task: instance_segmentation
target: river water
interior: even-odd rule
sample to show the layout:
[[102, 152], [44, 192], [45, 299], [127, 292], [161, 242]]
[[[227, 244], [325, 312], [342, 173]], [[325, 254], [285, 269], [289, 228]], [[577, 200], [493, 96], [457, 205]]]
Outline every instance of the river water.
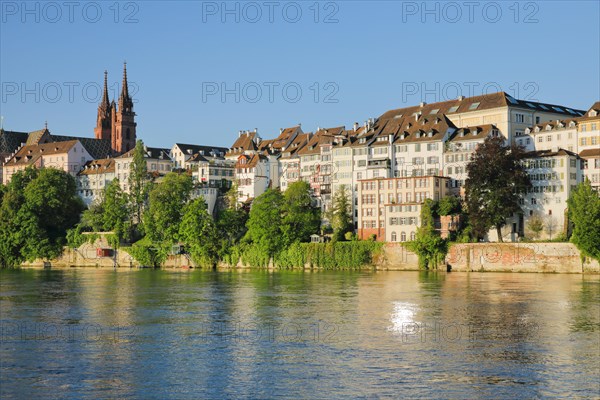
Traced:
[[66, 270], [0, 270], [0, 318], [2, 324], [0, 350], [0, 398], [140, 398], [145, 399], [222, 398], [382, 398], [535, 398], [539, 397], [600, 398], [600, 284], [598, 276], [539, 274], [388, 272], [234, 272], [74, 269]]

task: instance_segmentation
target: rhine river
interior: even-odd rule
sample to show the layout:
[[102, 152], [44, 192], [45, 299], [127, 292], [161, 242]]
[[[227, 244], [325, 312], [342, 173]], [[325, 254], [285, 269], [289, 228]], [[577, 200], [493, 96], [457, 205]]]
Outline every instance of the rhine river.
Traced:
[[67, 270], [0, 270], [0, 317], [2, 326], [0, 347], [0, 399], [126, 398], [159, 399], [240, 398], [362, 398], [366, 399], [405, 398], [600, 398], [600, 284], [598, 276], [543, 274], [386, 272], [219, 272], [197, 271], [71, 269]]

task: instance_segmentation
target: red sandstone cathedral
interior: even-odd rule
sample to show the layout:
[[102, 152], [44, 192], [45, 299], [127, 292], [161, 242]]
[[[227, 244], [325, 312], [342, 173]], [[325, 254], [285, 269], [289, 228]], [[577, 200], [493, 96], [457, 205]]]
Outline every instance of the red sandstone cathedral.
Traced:
[[121, 91], [117, 105], [114, 100], [111, 103], [109, 100], [107, 84], [107, 72], [104, 73], [104, 87], [102, 100], [98, 108], [97, 119], [97, 124], [94, 130], [96, 139], [104, 139], [109, 141], [115, 154], [122, 154], [134, 148], [136, 141], [136, 130], [135, 113], [133, 110], [133, 102], [129, 94], [128, 89], [126, 63], [124, 65], [123, 79]]

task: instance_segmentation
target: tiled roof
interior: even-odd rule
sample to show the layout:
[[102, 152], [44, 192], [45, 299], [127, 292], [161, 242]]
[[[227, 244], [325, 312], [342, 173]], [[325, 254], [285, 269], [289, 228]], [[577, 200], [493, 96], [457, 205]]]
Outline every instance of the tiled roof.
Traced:
[[257, 132], [240, 132], [239, 136], [231, 147], [229, 151], [227, 151], [226, 156], [230, 156], [238, 154], [242, 154], [245, 151], [256, 151], [257, 147], [254, 140], [257, 136]]
[[552, 150], [541, 150], [533, 151], [525, 153], [524, 157], [527, 158], [547, 157], [558, 156], [563, 156], [565, 155], [579, 157], [579, 155], [573, 152], [560, 148], [556, 151]]
[[592, 157], [600, 157], [600, 148], [595, 148], [597, 149], [590, 149], [582, 150], [579, 154], [579, 156], [583, 158]]
[[[16, 151], [21, 145], [27, 142], [28, 133], [22, 132], [6, 131], [2, 129], [0, 132], [0, 154], [5, 155], [9, 155]], [[0, 162], [4, 162], [3, 158]]]
[[294, 140], [289, 146], [282, 150], [282, 159], [288, 159], [297, 155], [300, 150], [306, 146], [312, 137], [313, 133], [302, 133], [298, 134]]
[[563, 106], [516, 99], [504, 92], [497, 92], [488, 94], [433, 103], [407, 107], [388, 111], [381, 116], [380, 120], [390, 119], [400, 115], [403, 116], [410, 116], [420, 111], [424, 116], [431, 113], [438, 114], [452, 114], [476, 111], [510, 106], [515, 107], [542, 112], [547, 112], [563, 114], [566, 116], [577, 117], [583, 115], [584, 111]]
[[600, 115], [600, 101], [597, 101], [587, 110], [586, 115], [590, 113], [592, 111], [596, 111], [597, 115]]
[[255, 167], [258, 163], [259, 161], [263, 160], [267, 160], [266, 156], [259, 154], [254, 154], [252, 155], [241, 155], [238, 159], [236, 163], [235, 168], [251, 168]]
[[94, 160], [88, 161], [82, 168], [78, 174], [79, 176], [84, 175], [94, 175], [106, 173], [115, 173], [115, 162], [113, 158], [104, 159]]
[[460, 128], [455, 131], [451, 136], [449, 140], [453, 142], [465, 141], [472, 140], [479, 140], [487, 138], [490, 134], [492, 130], [497, 129], [496, 125], [490, 124], [484, 124], [486, 125], [475, 126], [467, 128]]
[[71, 141], [53, 143], [48, 143], [36, 145], [25, 146], [21, 147], [17, 153], [6, 162], [6, 165], [28, 165], [32, 164], [42, 156], [61, 154], [67, 153], [78, 141], [76, 139]]
[[378, 129], [377, 135], [378, 137], [394, 135], [394, 143], [402, 143], [422, 141], [438, 141], [443, 140], [448, 130], [453, 130], [457, 127], [443, 114], [431, 114], [427, 115], [421, 115], [417, 118], [413, 116], [408, 116], [385, 121], [380, 123], [385, 123], [385, 125]]
[[188, 155], [192, 155], [198, 153], [204, 153], [203, 156], [211, 156], [211, 153], [215, 153], [217, 157], [221, 153], [225, 154], [228, 150], [227, 148], [214, 146], [197, 145], [176, 143], [175, 145], [179, 147], [180, 150]]
[[82, 137], [55, 135], [51, 134], [50, 139], [55, 142], [61, 142], [66, 141], [79, 140], [83, 146], [94, 159], [100, 159], [110, 157], [114, 155], [111, 145], [110, 140], [106, 139], [101, 139]]
[[277, 150], [281, 150], [292, 138], [296, 133], [300, 134], [302, 131], [300, 125], [293, 127], [282, 129], [278, 137], [274, 140], [271, 147]]
[[[156, 148], [152, 147], [144, 146], [145, 151], [144, 156], [145, 158], [154, 159], [171, 160], [170, 155], [170, 149], [162, 148]], [[135, 149], [132, 149], [117, 158], [129, 158], [133, 157]]]

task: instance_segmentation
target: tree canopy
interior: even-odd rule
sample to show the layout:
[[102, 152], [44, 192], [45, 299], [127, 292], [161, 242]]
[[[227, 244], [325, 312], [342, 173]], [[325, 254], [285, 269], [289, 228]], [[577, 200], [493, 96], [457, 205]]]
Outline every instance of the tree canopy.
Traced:
[[571, 240], [578, 248], [584, 256], [588, 256], [600, 261], [600, 198], [597, 192], [593, 190], [590, 181], [586, 178], [585, 182], [578, 185], [572, 193], [568, 201], [568, 213], [570, 221], [574, 224]]
[[504, 139], [500, 137], [488, 137], [476, 150], [467, 166], [467, 177], [465, 185], [465, 199], [470, 223], [474, 233], [478, 237], [483, 237], [488, 230], [495, 227], [498, 235], [498, 240], [502, 242], [501, 228], [506, 224], [506, 219], [522, 211], [519, 202], [521, 194], [526, 192], [531, 183], [522, 162], [525, 153], [522, 148], [514, 145], [509, 147], [504, 145]]

